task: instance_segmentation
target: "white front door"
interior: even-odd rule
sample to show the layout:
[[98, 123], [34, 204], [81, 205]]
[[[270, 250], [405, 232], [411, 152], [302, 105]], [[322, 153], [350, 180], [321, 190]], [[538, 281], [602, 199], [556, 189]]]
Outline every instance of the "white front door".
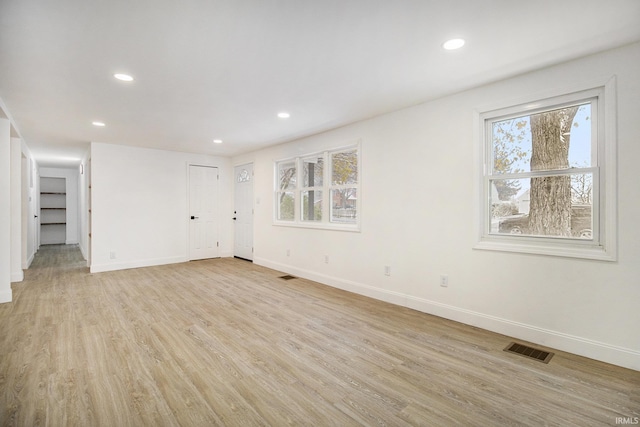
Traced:
[[253, 260], [253, 164], [248, 164], [235, 167], [234, 172], [235, 184], [234, 217], [234, 233], [235, 237], [234, 252], [234, 256], [248, 260]]
[[218, 168], [212, 167], [189, 165], [189, 230], [190, 242], [189, 259], [194, 260], [210, 258], [215, 258], [219, 256], [218, 229]]

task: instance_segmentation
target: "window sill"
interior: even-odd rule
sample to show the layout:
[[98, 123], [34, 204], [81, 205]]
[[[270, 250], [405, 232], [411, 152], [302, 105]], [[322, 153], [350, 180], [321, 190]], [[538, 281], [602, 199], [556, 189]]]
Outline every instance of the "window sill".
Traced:
[[316, 223], [276, 221], [274, 221], [272, 225], [276, 226], [296, 228], [317, 229], [335, 231], [357, 232], [358, 234], [361, 230], [359, 224], [352, 224]]
[[482, 238], [474, 245], [473, 249], [532, 254], [596, 260], [603, 261], [616, 261], [615, 253], [600, 245], [577, 241], [573, 241], [560, 242], [542, 238], [521, 238], [510, 236], [505, 237], [491, 236]]

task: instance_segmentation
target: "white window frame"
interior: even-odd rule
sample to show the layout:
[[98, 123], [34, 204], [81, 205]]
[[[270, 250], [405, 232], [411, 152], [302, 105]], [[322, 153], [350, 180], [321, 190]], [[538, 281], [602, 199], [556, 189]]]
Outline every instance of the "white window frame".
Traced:
[[[295, 157], [285, 158], [274, 162], [274, 199], [273, 224], [279, 226], [322, 229], [357, 232], [361, 230], [362, 199], [361, 188], [361, 174], [362, 154], [360, 141], [352, 144], [332, 149], [309, 153]], [[295, 162], [296, 172], [296, 185], [294, 189], [288, 191], [294, 191], [294, 220], [278, 220], [279, 202], [279, 195], [283, 192], [279, 188], [279, 168], [281, 164], [291, 163]], [[331, 199], [332, 190], [342, 188], [355, 188], [357, 192], [356, 205], [356, 217], [354, 223], [331, 222], [331, 216], [332, 212]], [[332, 167], [331, 154], [356, 150], [357, 156], [357, 184], [335, 185], [332, 182]], [[302, 219], [303, 210], [302, 205], [302, 193], [309, 190], [322, 191], [323, 196], [322, 211], [322, 217], [320, 221]], [[322, 157], [324, 165], [322, 186], [309, 187], [306, 183], [302, 182], [304, 174], [303, 169], [303, 161], [314, 157]]]
[[[299, 185], [300, 195], [298, 202], [300, 205], [300, 221], [313, 224], [320, 224], [326, 219], [325, 212], [326, 198], [327, 196], [325, 192], [326, 188], [325, 182], [327, 179], [326, 172], [327, 174], [327, 153], [325, 152], [302, 157], [299, 158], [298, 166], [300, 170], [300, 174], [301, 180]], [[323, 199], [322, 201], [323, 205], [321, 213], [323, 217], [319, 220], [304, 219], [304, 202], [303, 193], [313, 191], [315, 192], [319, 191], [323, 193]], [[310, 186], [302, 179], [304, 176], [304, 171], [305, 163], [310, 159], [317, 159], [321, 157], [323, 161], [322, 176], [323, 180], [321, 185], [316, 185]]]
[[[617, 260], [617, 183], [616, 162], [617, 158], [615, 76], [607, 80], [560, 90], [554, 90], [540, 96], [527, 98], [505, 105], [499, 105], [476, 110], [474, 115], [475, 139], [477, 146], [476, 158], [477, 172], [476, 188], [479, 196], [474, 210], [476, 229], [476, 238], [475, 249], [492, 250], [611, 261]], [[527, 115], [559, 108], [591, 99], [596, 99], [592, 105], [593, 130], [595, 135], [592, 151], [592, 164], [590, 168], [570, 169], [562, 172], [593, 173], [593, 209], [592, 214], [593, 228], [592, 239], [587, 240], [579, 239], [490, 233], [491, 199], [491, 190], [489, 182], [492, 169], [492, 145], [491, 124], [502, 119]], [[550, 172], [531, 172], [527, 175], [548, 175]], [[501, 178], [515, 178], [511, 175], [501, 175]]]
[[[281, 164], [293, 163], [296, 169], [295, 173], [296, 179], [296, 186], [298, 181], [299, 169], [297, 160], [293, 158], [289, 158], [275, 163], [274, 180], [275, 189], [274, 196], [275, 194], [274, 203], [274, 221], [283, 224], [293, 223], [296, 219], [297, 208], [295, 206], [297, 203], [298, 198], [296, 194], [297, 187], [283, 189], [279, 189], [280, 179], [279, 173]], [[282, 193], [293, 193], [294, 201], [294, 214], [292, 220], [283, 220], [279, 219], [280, 207], [279, 198]]]

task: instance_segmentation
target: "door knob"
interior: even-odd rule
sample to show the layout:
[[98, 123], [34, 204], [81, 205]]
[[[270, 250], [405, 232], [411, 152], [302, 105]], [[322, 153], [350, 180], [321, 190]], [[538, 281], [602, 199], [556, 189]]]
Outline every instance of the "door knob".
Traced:
[[198, 217], [192, 215], [190, 218], [193, 220], [194, 219], [198, 219]]

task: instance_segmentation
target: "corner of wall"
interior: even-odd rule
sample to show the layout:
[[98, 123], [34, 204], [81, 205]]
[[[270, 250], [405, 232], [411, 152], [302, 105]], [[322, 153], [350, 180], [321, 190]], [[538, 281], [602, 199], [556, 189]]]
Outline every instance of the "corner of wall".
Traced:
[[12, 302], [12, 290], [10, 289], [7, 291], [0, 292], [0, 303], [7, 303]]

